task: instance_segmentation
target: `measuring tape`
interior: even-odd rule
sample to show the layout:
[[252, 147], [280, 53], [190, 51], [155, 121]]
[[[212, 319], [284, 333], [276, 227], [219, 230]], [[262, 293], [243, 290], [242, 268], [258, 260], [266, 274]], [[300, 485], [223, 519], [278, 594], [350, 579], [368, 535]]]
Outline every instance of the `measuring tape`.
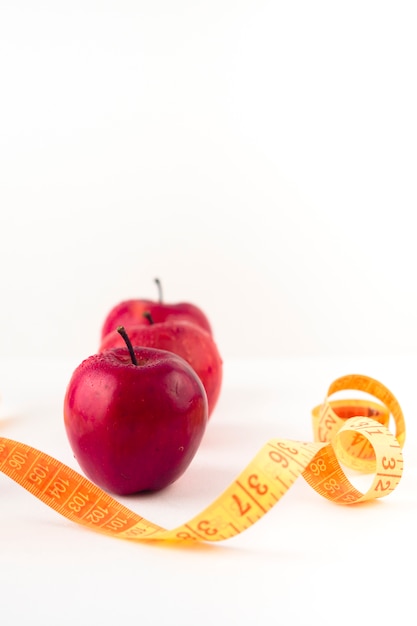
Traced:
[[[254, 524], [278, 502], [301, 474], [316, 492], [335, 503], [352, 504], [385, 496], [392, 492], [399, 483], [403, 470], [402, 448], [405, 440], [405, 422], [401, 408], [393, 394], [377, 380], [361, 375], [349, 375], [337, 379], [330, 386], [324, 402], [312, 410], [314, 442], [304, 442], [282, 439], [270, 439], [226, 490], [203, 511], [187, 522], [171, 530], [160, 527], [127, 508], [94, 484], [69, 467], [52, 457], [23, 443], [0, 437], [0, 470], [57, 512], [74, 522], [103, 533], [128, 540], [161, 540], [189, 542], [226, 540], [240, 533]], [[365, 494], [352, 485], [345, 472], [349, 468], [364, 473], [374, 473], [374, 479]], [[363, 399], [331, 400], [338, 391], [362, 391], [378, 401]], [[395, 425], [395, 435], [388, 430], [391, 415]]]

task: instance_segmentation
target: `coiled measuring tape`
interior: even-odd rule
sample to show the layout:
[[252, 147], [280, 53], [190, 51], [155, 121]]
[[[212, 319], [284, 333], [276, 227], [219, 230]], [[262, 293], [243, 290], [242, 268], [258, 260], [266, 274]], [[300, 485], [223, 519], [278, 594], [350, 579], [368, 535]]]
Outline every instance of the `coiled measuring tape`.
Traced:
[[[403, 472], [402, 448], [405, 440], [405, 422], [401, 408], [393, 394], [377, 380], [361, 375], [348, 375], [337, 379], [330, 386], [324, 402], [312, 410], [314, 442], [304, 442], [282, 439], [270, 439], [247, 466], [221, 495], [200, 513], [185, 523], [171, 530], [165, 529], [138, 515], [71, 468], [52, 457], [23, 443], [0, 437], [0, 470], [61, 515], [88, 528], [116, 537], [136, 541], [220, 541], [233, 537], [253, 525], [279, 501], [301, 474], [318, 494], [336, 503], [348, 505], [388, 495], [397, 487]], [[363, 493], [353, 485], [346, 474], [347, 467], [363, 473], [374, 473], [372, 485]], [[372, 396], [379, 402], [364, 399], [331, 400], [332, 395], [344, 390], [359, 391]], [[391, 416], [395, 425], [395, 435], [388, 429]]]

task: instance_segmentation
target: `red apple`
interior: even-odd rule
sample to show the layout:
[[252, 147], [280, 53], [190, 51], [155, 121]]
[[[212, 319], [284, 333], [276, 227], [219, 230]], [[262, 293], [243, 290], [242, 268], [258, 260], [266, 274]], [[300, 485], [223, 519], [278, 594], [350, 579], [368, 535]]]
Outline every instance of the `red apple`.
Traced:
[[[217, 402], [220, 393], [222, 381], [222, 360], [212, 335], [199, 326], [184, 320], [169, 320], [159, 323], [154, 323], [152, 316], [144, 316], [144, 322], [148, 326], [134, 326], [126, 327], [132, 345], [161, 349], [175, 353], [187, 361], [199, 377], [206, 391], [208, 403], [208, 413], [210, 417]], [[124, 345], [123, 340], [117, 329], [109, 333], [103, 338], [99, 347], [100, 352]]]
[[127, 346], [90, 356], [76, 368], [67, 387], [64, 403], [64, 422], [69, 441], [75, 457], [86, 476], [103, 489], [117, 494], [124, 495], [145, 491], [160, 490], [178, 479], [188, 467], [200, 444], [206, 427], [208, 416], [207, 398], [202, 383], [192, 368], [180, 357], [174, 353], [150, 348], [133, 348], [126, 337]]
[[156, 323], [177, 319], [180, 319], [192, 322], [204, 328], [207, 332], [212, 333], [211, 326], [207, 317], [203, 311], [197, 306], [187, 302], [183, 302], [172, 304], [163, 302], [161, 285], [159, 280], [155, 278], [159, 291], [159, 301], [143, 299], [130, 299], [120, 302], [111, 309], [107, 315], [102, 326], [101, 333], [101, 339], [110, 332], [116, 330], [118, 326], [123, 326], [126, 328], [135, 325], [147, 324], [143, 317], [144, 312], [149, 312]]

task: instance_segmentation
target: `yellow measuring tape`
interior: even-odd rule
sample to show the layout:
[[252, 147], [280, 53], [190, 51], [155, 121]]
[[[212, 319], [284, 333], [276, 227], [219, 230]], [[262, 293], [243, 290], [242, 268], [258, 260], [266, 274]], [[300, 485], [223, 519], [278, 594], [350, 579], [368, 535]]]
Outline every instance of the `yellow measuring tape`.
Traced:
[[[233, 537], [253, 525], [278, 502], [300, 475], [322, 496], [338, 504], [352, 504], [388, 495], [397, 487], [403, 471], [402, 449], [405, 439], [405, 422], [401, 408], [393, 394], [377, 380], [361, 375], [349, 375], [337, 379], [330, 386], [324, 402], [312, 410], [314, 442], [304, 442], [282, 439], [270, 439], [226, 490], [203, 511], [187, 522], [171, 530], [165, 529], [145, 519], [129, 509], [72, 469], [54, 458], [25, 444], [0, 437], [0, 470], [60, 514], [73, 521], [105, 534], [129, 540], [220, 541]], [[348, 468], [364, 473], [374, 473], [374, 478], [369, 488], [364, 494], [352, 485], [346, 474]], [[332, 395], [347, 390], [364, 392], [378, 401], [363, 399], [330, 400]], [[388, 430], [391, 416], [395, 425], [395, 435]]]

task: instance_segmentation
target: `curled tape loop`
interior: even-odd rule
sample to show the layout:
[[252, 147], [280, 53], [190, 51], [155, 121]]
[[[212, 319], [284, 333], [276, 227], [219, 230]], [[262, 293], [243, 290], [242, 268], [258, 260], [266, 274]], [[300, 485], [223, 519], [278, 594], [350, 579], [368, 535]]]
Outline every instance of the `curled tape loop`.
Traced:
[[[279, 501], [301, 474], [310, 486], [323, 497], [340, 504], [352, 504], [386, 496], [397, 487], [403, 472], [402, 448], [405, 440], [405, 422], [401, 408], [392, 393], [379, 382], [366, 376], [350, 375], [339, 378], [330, 385], [325, 402], [312, 410], [314, 442], [304, 442], [282, 439], [270, 439], [226, 490], [203, 511], [187, 522], [171, 530], [160, 527], [127, 508], [84, 477], [54, 458], [23, 443], [0, 437], [0, 470], [53, 509], [70, 520], [102, 533], [129, 540], [210, 541], [220, 541], [233, 537], [253, 525]], [[364, 494], [352, 484], [345, 473], [344, 466], [363, 473], [374, 473], [372, 484]], [[363, 399], [331, 400], [331, 396], [341, 390], [361, 391], [371, 395], [380, 402]], [[392, 416], [395, 426], [395, 435], [389, 431], [389, 422]]]

